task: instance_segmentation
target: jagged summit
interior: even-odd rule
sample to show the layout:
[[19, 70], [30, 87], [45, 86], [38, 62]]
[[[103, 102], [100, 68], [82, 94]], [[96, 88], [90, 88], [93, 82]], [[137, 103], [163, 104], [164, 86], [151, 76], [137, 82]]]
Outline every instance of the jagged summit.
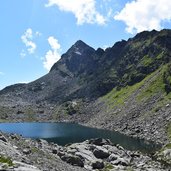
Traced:
[[[81, 40], [77, 40], [79, 41], [75, 41], [77, 42], [73, 45], [71, 47], [66, 53], [66, 54], [74, 53], [78, 55], [81, 55], [88, 52], [89, 51], [96, 51], [94, 49]], [[73, 55], [75, 54], [71, 54]]]
[[91, 59], [90, 59], [93, 53], [95, 53], [95, 49], [94, 49], [85, 43], [81, 40], [79, 40], [73, 45], [72, 45], [66, 53], [62, 55], [61, 60], [57, 62], [52, 66], [51, 71], [59, 69], [59, 66], [61, 69], [61, 65], [65, 65], [65, 70], [68, 70], [73, 73], [78, 72], [83, 69], [88, 65], [85, 65], [93, 60]]
[[86, 46], [90, 46], [88, 45], [84, 42], [81, 40], [79, 40], [75, 42], [74, 46], [81, 47], [82, 45], [82, 47]]

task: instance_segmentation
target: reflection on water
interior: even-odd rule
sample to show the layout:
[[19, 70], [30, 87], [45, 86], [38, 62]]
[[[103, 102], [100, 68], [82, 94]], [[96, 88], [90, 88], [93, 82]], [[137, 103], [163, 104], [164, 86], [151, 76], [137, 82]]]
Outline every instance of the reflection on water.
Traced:
[[119, 144], [125, 148], [129, 150], [138, 150], [144, 152], [152, 152], [156, 150], [156, 149], [160, 147], [152, 143], [146, 143], [142, 140], [134, 138], [129, 137], [125, 135], [121, 134], [117, 132], [104, 130], [100, 129], [91, 128], [72, 123], [1, 123], [0, 126], [0, 130], [5, 132], [21, 134], [22, 136], [36, 139], [40, 138], [45, 139], [50, 142], [54, 142], [60, 145], [64, 145], [70, 143], [80, 142], [86, 140], [86, 139], [97, 138], [101, 137], [102, 138], [107, 138], [111, 140], [114, 144]]

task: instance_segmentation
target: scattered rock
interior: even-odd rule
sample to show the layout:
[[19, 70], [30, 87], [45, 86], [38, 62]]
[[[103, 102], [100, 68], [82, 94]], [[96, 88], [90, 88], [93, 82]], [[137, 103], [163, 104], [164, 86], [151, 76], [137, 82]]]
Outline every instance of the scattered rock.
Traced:
[[25, 148], [24, 150], [23, 148], [23, 153], [27, 155], [31, 153], [31, 149]]
[[17, 114], [23, 114], [24, 112], [20, 110], [19, 111], [18, 109]]
[[7, 139], [2, 135], [0, 135], [0, 140], [4, 142], [7, 142]]
[[119, 155], [113, 154], [111, 154], [108, 159], [109, 162], [116, 160], [117, 160], [118, 156]]
[[56, 149], [52, 149], [52, 153], [55, 154], [59, 153], [58, 152], [58, 149], [54, 148]]
[[92, 161], [92, 165], [93, 169], [103, 169], [104, 167], [104, 162], [101, 160], [94, 160], [96, 161]]
[[68, 163], [72, 165], [77, 166], [83, 167], [84, 165], [84, 164], [81, 158], [80, 157], [68, 154], [66, 154], [60, 158], [62, 159], [62, 160], [67, 162]]
[[90, 142], [88, 143], [100, 146], [105, 145], [111, 145], [112, 144], [110, 140], [109, 139], [97, 138], [96, 139], [92, 139], [88, 141]]
[[97, 146], [93, 152], [93, 153], [95, 156], [96, 157], [100, 159], [103, 159], [109, 157], [110, 154], [109, 154], [108, 150], [102, 147], [98, 146]]
[[118, 165], [127, 166], [129, 165], [128, 161], [123, 158], [119, 158], [121, 157], [117, 158], [118, 159], [110, 162], [114, 165]]

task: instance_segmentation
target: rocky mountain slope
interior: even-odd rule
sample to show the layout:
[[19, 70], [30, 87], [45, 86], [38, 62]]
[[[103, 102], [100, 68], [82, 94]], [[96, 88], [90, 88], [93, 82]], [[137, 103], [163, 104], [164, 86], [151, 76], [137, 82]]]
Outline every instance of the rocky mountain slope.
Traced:
[[75, 43], [66, 53], [62, 55], [61, 59], [53, 66], [48, 74], [28, 84], [18, 84], [7, 87], [0, 92], [0, 114], [2, 121], [6, 120], [15, 121], [27, 120], [47, 121], [66, 120], [75, 121], [92, 126], [101, 127], [113, 130], [114, 129], [130, 135], [155, 141], [165, 143], [169, 142], [169, 138], [171, 130], [171, 115], [170, 117], [171, 109], [170, 99], [171, 97], [171, 66], [170, 62], [171, 56], [171, 30], [164, 29], [158, 32], [154, 30], [150, 32], [146, 31], [138, 34], [133, 38], [115, 43], [113, 46], [104, 50], [100, 48], [96, 50], [86, 44], [80, 40]]

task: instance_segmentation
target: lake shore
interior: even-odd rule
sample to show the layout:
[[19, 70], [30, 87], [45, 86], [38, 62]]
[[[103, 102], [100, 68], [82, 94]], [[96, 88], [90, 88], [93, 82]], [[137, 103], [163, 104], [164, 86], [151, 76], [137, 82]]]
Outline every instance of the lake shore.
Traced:
[[118, 145], [113, 145], [109, 140], [101, 139], [88, 140], [81, 143], [77, 143], [68, 145], [64, 147], [58, 145], [53, 143], [49, 143], [44, 140], [37, 140], [27, 139], [15, 134], [5, 134], [1, 132], [0, 135], [0, 153], [1, 159], [3, 158], [4, 163], [1, 162], [0, 166], [1, 168], [5, 167], [7, 169], [15, 170], [23, 168], [26, 170], [32, 169], [32, 171], [46, 170], [69, 171], [81, 171], [97, 169], [103, 169], [108, 168], [108, 170], [125, 170], [132, 169], [138, 171], [142, 169], [149, 169], [157, 171], [165, 171], [170, 170], [165, 166], [160, 163], [149, 156], [138, 152], [125, 150], [125, 149]]

